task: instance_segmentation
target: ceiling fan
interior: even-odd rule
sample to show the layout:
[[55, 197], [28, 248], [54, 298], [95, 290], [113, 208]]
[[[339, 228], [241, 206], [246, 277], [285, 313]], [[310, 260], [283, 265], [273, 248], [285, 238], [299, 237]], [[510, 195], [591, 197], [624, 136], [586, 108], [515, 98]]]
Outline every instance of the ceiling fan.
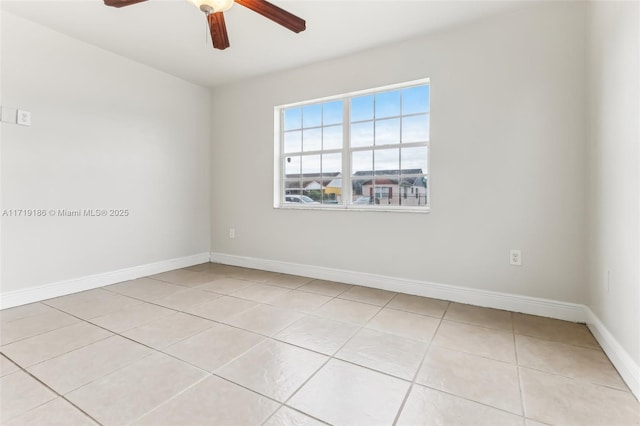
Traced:
[[[306, 30], [306, 21], [265, 0], [190, 0], [206, 14], [209, 26], [214, 48], [223, 50], [230, 46], [223, 12], [231, 8], [234, 2], [246, 7], [279, 24], [296, 33]], [[143, 2], [148, 0], [104, 0], [105, 5], [118, 8]]]

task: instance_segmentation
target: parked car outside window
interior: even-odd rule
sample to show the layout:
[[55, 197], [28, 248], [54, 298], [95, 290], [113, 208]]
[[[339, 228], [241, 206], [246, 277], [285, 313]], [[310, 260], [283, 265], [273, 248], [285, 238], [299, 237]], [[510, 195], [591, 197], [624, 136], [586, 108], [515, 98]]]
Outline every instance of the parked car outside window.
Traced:
[[319, 202], [315, 201], [309, 197], [304, 195], [286, 195], [285, 198], [285, 203], [289, 203], [310, 204], [320, 204]]
[[[367, 205], [374, 204], [374, 199], [373, 201], [372, 197], [366, 196], [361, 196], [352, 203], [355, 205]], [[379, 198], [375, 198], [375, 204], [380, 204], [380, 202]]]

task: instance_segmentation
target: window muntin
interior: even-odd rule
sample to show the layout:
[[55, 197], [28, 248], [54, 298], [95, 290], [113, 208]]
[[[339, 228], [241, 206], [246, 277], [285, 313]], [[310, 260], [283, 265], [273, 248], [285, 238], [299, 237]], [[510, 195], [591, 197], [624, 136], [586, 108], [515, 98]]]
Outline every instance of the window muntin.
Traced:
[[282, 177], [284, 202], [289, 206], [286, 197], [291, 195], [304, 196], [311, 198], [315, 203], [297, 203], [304, 206], [324, 204], [338, 205], [343, 198], [336, 195], [342, 193], [342, 183], [339, 178], [343, 170], [342, 158], [344, 146], [343, 111], [343, 99], [288, 108], [282, 110], [283, 123], [282, 140], [283, 141], [281, 162], [284, 173]]
[[412, 210], [428, 211], [429, 205], [428, 185], [429, 161], [430, 90], [428, 79], [393, 87], [378, 89], [321, 101], [312, 101], [296, 105], [276, 108], [280, 131], [276, 148], [280, 169], [277, 175], [275, 207], [291, 207], [292, 202], [285, 202], [285, 196], [307, 196], [315, 203], [297, 203], [294, 207], [365, 209]]

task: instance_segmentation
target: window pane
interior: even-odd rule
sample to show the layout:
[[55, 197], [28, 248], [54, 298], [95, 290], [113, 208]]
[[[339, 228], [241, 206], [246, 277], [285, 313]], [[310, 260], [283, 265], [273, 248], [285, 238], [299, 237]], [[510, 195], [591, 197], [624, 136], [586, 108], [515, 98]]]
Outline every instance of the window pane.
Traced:
[[394, 204], [394, 197], [397, 197], [398, 187], [398, 179], [384, 179], [375, 179], [373, 182], [373, 190], [374, 204], [385, 205], [397, 205], [397, 199]]
[[417, 116], [403, 117], [402, 120], [402, 142], [408, 143], [413, 142], [426, 142], [429, 138], [428, 133], [429, 129], [428, 114], [422, 114]]
[[409, 88], [402, 90], [402, 111], [403, 115], [426, 112], [429, 112], [429, 85], [420, 86]]
[[370, 179], [357, 179], [352, 181], [352, 192], [353, 196], [352, 201], [352, 205], [359, 206], [374, 206], [387, 205], [391, 204], [391, 197], [395, 196], [393, 186], [393, 184], [387, 184], [388, 180]]
[[427, 202], [426, 177], [406, 177], [401, 180], [399, 199], [397, 200], [398, 204], [405, 206], [425, 206]]
[[331, 178], [336, 176], [332, 176], [342, 172], [342, 160], [341, 162], [342, 154], [340, 153], [334, 153], [330, 154], [322, 154], [322, 171], [323, 175], [328, 174], [332, 175]]
[[331, 126], [323, 128], [323, 144], [322, 149], [326, 150], [331, 149], [338, 149], [342, 148], [343, 135], [342, 124], [337, 126]]
[[316, 128], [317, 129], [303, 130], [303, 151], [307, 152], [312, 151], [317, 151], [321, 150], [321, 145], [322, 129]]
[[284, 153], [295, 152], [300, 152], [302, 148], [302, 131], [293, 131], [284, 133]]
[[373, 119], [374, 101], [374, 97], [375, 96], [371, 95], [353, 98], [351, 101], [351, 120], [352, 122], [364, 120], [369, 120]]
[[403, 173], [428, 173], [427, 166], [428, 163], [427, 158], [427, 147], [412, 147], [410, 148], [401, 148], [401, 161]]
[[377, 150], [374, 153], [374, 167], [376, 175], [382, 173], [380, 172], [385, 172], [385, 174], [397, 174], [399, 169], [399, 163], [400, 155], [398, 147], [393, 149], [389, 149]]
[[302, 192], [302, 183], [300, 179], [293, 179], [291, 180], [286, 180], [284, 184], [285, 201], [291, 201], [295, 201], [292, 197], [288, 200], [287, 200], [286, 195], [293, 194], [301, 194]]
[[342, 180], [341, 176], [342, 166], [342, 157], [341, 153], [336, 153], [332, 154], [324, 154], [322, 157], [322, 179], [324, 187], [322, 194], [322, 204], [342, 204]]
[[357, 179], [352, 179], [352, 197], [351, 204], [359, 206], [366, 206], [375, 204], [373, 194], [373, 189], [372, 181], [371, 177], [367, 178]]
[[343, 199], [341, 193], [341, 188], [336, 192], [332, 192], [336, 189], [334, 188], [327, 187], [323, 193], [322, 200], [322, 204], [337, 205], [343, 205]]
[[303, 126], [304, 128], [320, 126], [321, 124], [322, 106], [319, 104], [314, 104], [312, 105], [308, 105], [303, 107]]
[[299, 129], [301, 128], [301, 108], [292, 108], [284, 110], [284, 130]]
[[351, 125], [351, 147], [373, 146], [373, 136], [374, 135], [373, 128], [373, 121], [369, 121]]
[[297, 156], [292, 156], [290, 157], [286, 157], [284, 166], [285, 172], [285, 177], [290, 177], [293, 175], [299, 175], [301, 172], [301, 157]]
[[300, 180], [298, 179], [290, 179], [285, 181], [285, 185], [284, 186], [287, 194], [291, 193], [295, 193], [295, 190], [300, 189]]
[[339, 124], [342, 123], [343, 113], [343, 101], [335, 101], [323, 104], [323, 125]]
[[389, 92], [380, 93], [375, 95], [375, 117], [380, 118], [400, 115], [400, 91], [391, 91]]
[[396, 144], [400, 143], [400, 118], [393, 118], [395, 119], [376, 120], [375, 125], [375, 145]]
[[311, 174], [317, 174], [319, 180], [320, 170], [320, 155], [313, 155], [309, 156], [302, 156], [302, 174], [306, 175]]
[[371, 176], [373, 168], [373, 151], [359, 151], [352, 153], [352, 176], [361, 176], [366, 175]]

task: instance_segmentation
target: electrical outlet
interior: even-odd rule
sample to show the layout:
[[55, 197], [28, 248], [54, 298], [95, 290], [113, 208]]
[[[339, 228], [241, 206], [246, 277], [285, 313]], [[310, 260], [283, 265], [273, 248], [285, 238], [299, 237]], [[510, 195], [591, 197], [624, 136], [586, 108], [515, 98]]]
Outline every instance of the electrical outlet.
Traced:
[[21, 110], [17, 110], [17, 117], [16, 122], [18, 125], [27, 126], [31, 126], [31, 114], [29, 111]]
[[521, 250], [511, 249], [510, 252], [510, 265], [521, 266], [522, 264], [522, 255]]
[[234, 228], [230, 228], [229, 231], [229, 237], [230, 239], [234, 239], [235, 237], [235, 230]]

